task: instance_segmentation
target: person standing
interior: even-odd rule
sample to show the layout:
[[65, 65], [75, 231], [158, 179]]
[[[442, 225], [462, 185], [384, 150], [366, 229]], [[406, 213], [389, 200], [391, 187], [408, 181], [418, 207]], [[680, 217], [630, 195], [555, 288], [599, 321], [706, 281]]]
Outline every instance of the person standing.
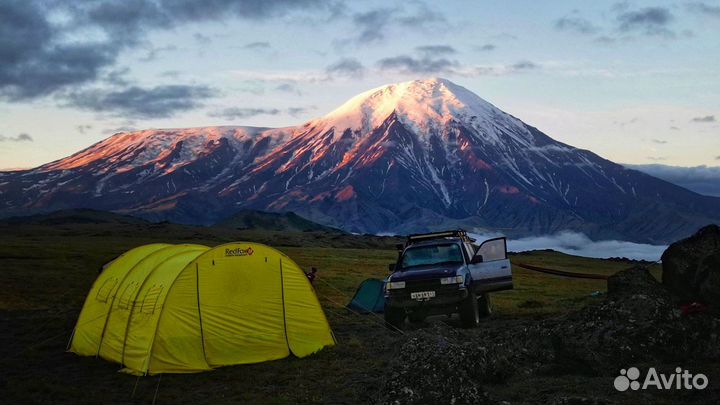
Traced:
[[305, 273], [306, 276], [312, 285], [313, 284], [316, 277], [317, 270], [315, 267], [311, 267], [311, 271], [307, 273]]

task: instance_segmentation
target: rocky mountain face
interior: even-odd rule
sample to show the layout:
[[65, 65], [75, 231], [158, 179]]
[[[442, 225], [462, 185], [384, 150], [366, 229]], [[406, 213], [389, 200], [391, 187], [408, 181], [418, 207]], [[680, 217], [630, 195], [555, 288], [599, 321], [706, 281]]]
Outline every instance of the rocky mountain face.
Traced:
[[115, 211], [152, 219], [207, 225], [245, 208], [279, 212], [294, 211], [305, 218], [352, 232], [371, 233], [401, 233], [460, 226], [478, 230], [498, 230], [512, 236], [574, 230], [594, 237], [661, 243], [687, 236], [707, 223], [720, 222], [720, 198], [703, 196], [557, 141], [490, 104], [468, 90], [445, 79], [427, 79], [388, 85], [360, 94], [326, 116], [292, 128], [218, 127], [143, 131], [117, 134], [69, 157], [31, 170], [0, 173], [0, 215], [5, 216], [81, 207]]

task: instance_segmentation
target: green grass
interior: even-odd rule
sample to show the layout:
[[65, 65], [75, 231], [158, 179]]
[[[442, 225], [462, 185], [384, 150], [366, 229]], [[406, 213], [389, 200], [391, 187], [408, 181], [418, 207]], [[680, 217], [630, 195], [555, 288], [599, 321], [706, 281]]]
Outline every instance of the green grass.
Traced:
[[[372, 401], [382, 383], [383, 372], [402, 337], [387, 331], [381, 324], [381, 318], [373, 315], [357, 316], [344, 308], [360, 282], [369, 277], [383, 278], [387, 273], [387, 264], [395, 260], [394, 239], [318, 233], [281, 234], [256, 231], [239, 231], [171, 225], [86, 224], [49, 227], [37, 225], [0, 225], [0, 324], [3, 332], [0, 336], [1, 402], [72, 403], [108, 402], [151, 402], [158, 386], [157, 402], [214, 403], [355, 403]], [[75, 321], [100, 266], [130, 248], [150, 242], [199, 243], [213, 246], [235, 240], [252, 240], [276, 246], [304, 268], [317, 267], [319, 272], [316, 291], [340, 344], [305, 359], [292, 358], [252, 365], [228, 367], [200, 374], [137, 378], [116, 372], [120, 366], [99, 359], [79, 357], [64, 351]], [[514, 268], [515, 290], [493, 294], [495, 314], [488, 322], [498, 319], [530, 319], [563, 313], [598, 299], [590, 297], [591, 292], [606, 290], [605, 281], [558, 277]], [[511, 256], [510, 260], [565, 270], [610, 274], [631, 264], [575, 257], [552, 252], [534, 252]]]

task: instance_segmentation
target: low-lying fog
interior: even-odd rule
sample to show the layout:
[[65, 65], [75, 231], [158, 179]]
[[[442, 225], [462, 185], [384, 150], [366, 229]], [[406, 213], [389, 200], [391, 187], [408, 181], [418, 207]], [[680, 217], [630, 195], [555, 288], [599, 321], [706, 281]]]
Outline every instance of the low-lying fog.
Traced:
[[[623, 257], [639, 260], [657, 261], [668, 246], [643, 244], [616, 240], [607, 240], [593, 241], [584, 234], [570, 231], [564, 231], [557, 234], [508, 239], [508, 249], [513, 252], [518, 252], [531, 250], [550, 249], [573, 255], [598, 258]], [[496, 234], [485, 234], [471, 233], [479, 241], [502, 235]]]

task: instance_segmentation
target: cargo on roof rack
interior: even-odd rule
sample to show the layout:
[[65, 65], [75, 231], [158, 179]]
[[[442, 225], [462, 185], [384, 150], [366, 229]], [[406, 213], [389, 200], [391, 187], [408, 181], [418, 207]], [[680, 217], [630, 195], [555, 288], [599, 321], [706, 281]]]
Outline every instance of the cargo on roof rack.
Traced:
[[459, 230], [451, 230], [439, 232], [426, 233], [420, 234], [412, 234], [407, 237], [406, 246], [422, 241], [430, 240], [434, 239], [451, 238], [459, 238], [465, 242], [472, 243], [476, 240], [468, 236], [465, 230], [457, 229]]

